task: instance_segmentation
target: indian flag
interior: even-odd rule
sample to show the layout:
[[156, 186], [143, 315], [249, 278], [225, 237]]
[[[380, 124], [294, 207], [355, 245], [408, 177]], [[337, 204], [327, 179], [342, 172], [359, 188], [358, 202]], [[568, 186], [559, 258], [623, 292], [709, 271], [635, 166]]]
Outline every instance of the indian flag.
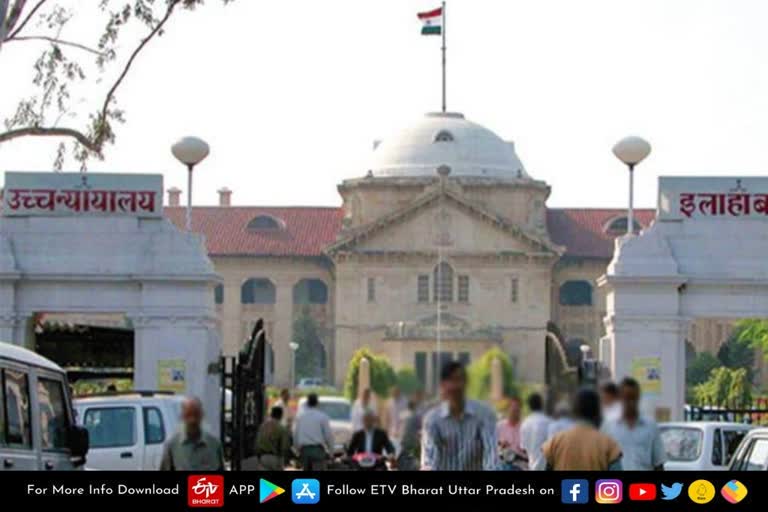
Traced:
[[443, 17], [443, 9], [442, 7], [426, 12], [418, 13], [418, 18], [422, 21], [423, 25], [421, 33], [424, 35], [441, 35], [442, 31]]

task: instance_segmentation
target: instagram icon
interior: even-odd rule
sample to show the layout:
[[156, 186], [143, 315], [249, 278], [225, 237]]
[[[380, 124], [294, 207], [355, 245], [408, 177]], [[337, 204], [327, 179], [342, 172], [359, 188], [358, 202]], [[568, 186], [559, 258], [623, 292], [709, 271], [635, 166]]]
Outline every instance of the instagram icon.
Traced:
[[595, 499], [598, 504], [616, 504], [621, 503], [623, 496], [623, 486], [621, 480], [609, 479], [602, 480], [598, 480], [595, 485]]

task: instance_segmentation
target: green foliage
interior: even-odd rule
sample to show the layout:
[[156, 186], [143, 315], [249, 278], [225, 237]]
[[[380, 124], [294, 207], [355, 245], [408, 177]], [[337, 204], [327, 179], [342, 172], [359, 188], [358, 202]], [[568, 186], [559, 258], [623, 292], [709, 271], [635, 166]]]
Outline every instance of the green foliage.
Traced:
[[748, 371], [744, 368], [734, 369], [723, 367], [712, 369], [708, 380], [694, 388], [694, 397], [697, 403], [705, 405], [722, 406], [734, 405], [751, 403], [752, 399], [752, 384], [748, 377]]
[[768, 319], [746, 319], [736, 323], [736, 330], [734, 334], [737, 340], [744, 344], [746, 344], [755, 349], [759, 349], [762, 353], [764, 358], [768, 361]]
[[490, 398], [491, 386], [491, 375], [492, 361], [497, 358], [500, 360], [502, 368], [503, 386], [503, 390], [504, 396], [508, 397], [516, 395], [518, 391], [515, 381], [513, 366], [507, 354], [498, 348], [492, 348], [471, 364], [467, 369], [468, 379], [468, 384], [467, 395], [471, 398], [479, 400], [486, 400]]
[[382, 355], [375, 355], [369, 348], [365, 347], [358, 350], [353, 356], [349, 363], [347, 374], [344, 387], [344, 393], [350, 400], [354, 400], [358, 394], [358, 380], [360, 361], [364, 358], [368, 359], [370, 366], [371, 388], [374, 393], [381, 397], [387, 397], [390, 389], [397, 381], [397, 377], [393, 368], [388, 359]]
[[740, 335], [740, 330], [738, 326], [733, 335], [720, 347], [717, 356], [723, 366], [734, 369], [743, 368], [747, 370], [748, 376], [751, 382], [754, 371], [755, 355], [755, 351], [750, 340], [746, 339]]
[[712, 371], [722, 365], [718, 358], [708, 352], [703, 352], [695, 354], [686, 369], [686, 382], [689, 387], [693, 387], [703, 383], [708, 380]]
[[397, 371], [396, 375], [398, 387], [405, 396], [410, 395], [417, 391], [421, 391], [422, 385], [420, 382], [414, 369], [409, 367], [405, 367]]
[[72, 384], [73, 394], [76, 396], [83, 396], [107, 392], [110, 387], [112, 387], [118, 391], [128, 391], [133, 389], [133, 383], [131, 379], [104, 379], [102, 380], [79, 380], [73, 383]]
[[325, 350], [319, 332], [318, 326], [311, 314], [308, 307], [305, 306], [294, 320], [293, 327], [292, 341], [299, 345], [295, 357], [295, 380], [305, 377], [322, 377], [323, 375]]

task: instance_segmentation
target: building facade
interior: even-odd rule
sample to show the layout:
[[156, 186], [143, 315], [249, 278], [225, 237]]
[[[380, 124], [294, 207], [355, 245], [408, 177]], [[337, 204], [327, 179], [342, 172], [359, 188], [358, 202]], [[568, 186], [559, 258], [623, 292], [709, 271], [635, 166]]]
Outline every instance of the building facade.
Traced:
[[[396, 367], [412, 367], [425, 384], [432, 383], [441, 361], [454, 358], [469, 362], [496, 346], [510, 355], [520, 379], [531, 382], [544, 382], [545, 338], [548, 326], [556, 326], [570, 355], [586, 344], [596, 348], [604, 331], [605, 297], [596, 284], [612, 256], [614, 237], [627, 231], [625, 212], [613, 209], [550, 209], [546, 205], [551, 186], [529, 175], [518, 157], [513, 144], [456, 113], [429, 114], [375, 145], [369, 170], [338, 185], [341, 208], [231, 206], [231, 190], [221, 189], [219, 206], [194, 208], [192, 228], [205, 236], [209, 255], [224, 282], [215, 292], [224, 349], [228, 354], [238, 351], [257, 318], [264, 318], [274, 348], [277, 384], [287, 384], [292, 378], [290, 344], [294, 321], [298, 315], [310, 314], [317, 324], [322, 344], [323, 378], [340, 385], [353, 352], [364, 346], [387, 355]], [[171, 189], [166, 215], [181, 227], [185, 210], [179, 206], [179, 189]], [[641, 209], [636, 216], [638, 230], [652, 223], [654, 211]]]

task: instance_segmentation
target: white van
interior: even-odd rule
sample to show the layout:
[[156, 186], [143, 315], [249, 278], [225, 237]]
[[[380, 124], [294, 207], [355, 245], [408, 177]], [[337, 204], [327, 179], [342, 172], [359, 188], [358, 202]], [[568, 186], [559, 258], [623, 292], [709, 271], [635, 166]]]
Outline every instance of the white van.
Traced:
[[88, 448], [88, 432], [75, 425], [68, 384], [64, 370], [54, 363], [38, 354], [18, 346], [0, 342], [0, 459], [0, 470], [70, 470], [83, 466]]
[[160, 467], [165, 441], [179, 429], [181, 406], [185, 396], [159, 391], [125, 391], [100, 394], [75, 398], [74, 403], [78, 423], [88, 430], [90, 442], [87, 469], [102, 470], [156, 470]]

